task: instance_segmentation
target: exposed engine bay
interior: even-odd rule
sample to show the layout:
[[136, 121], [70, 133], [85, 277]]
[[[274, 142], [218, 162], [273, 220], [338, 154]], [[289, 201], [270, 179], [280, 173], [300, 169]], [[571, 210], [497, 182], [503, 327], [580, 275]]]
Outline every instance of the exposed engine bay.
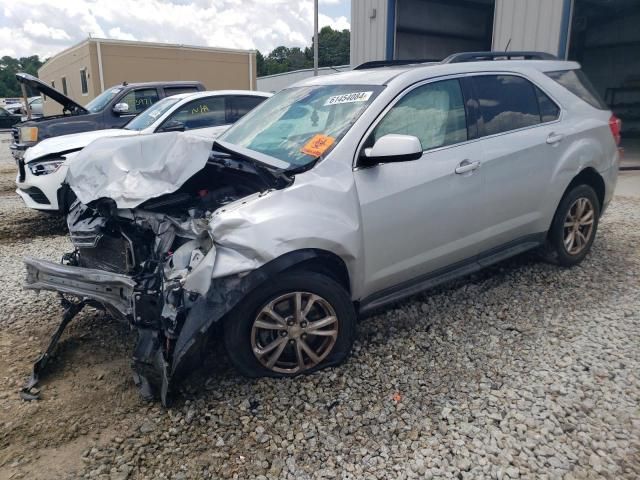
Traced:
[[[212, 274], [216, 261], [217, 247], [209, 227], [214, 212], [253, 196], [260, 196], [291, 184], [292, 178], [228, 153], [213, 151], [204, 166], [173, 192], [149, 199], [134, 208], [120, 208], [112, 198], [101, 198], [84, 204], [77, 200], [71, 207], [66, 221], [75, 250], [64, 255], [61, 264], [30, 258], [25, 259], [27, 274], [26, 288], [38, 290], [55, 290], [62, 296], [66, 319], [72, 305], [75, 314], [85, 305], [103, 307], [113, 315], [126, 320], [137, 330], [138, 340], [132, 363], [135, 381], [146, 399], [160, 397], [164, 405], [169, 404], [173, 378], [178, 370], [187, 364], [186, 359], [198, 354], [197, 349], [212, 322], [219, 320], [241, 297], [241, 292], [234, 293], [229, 285], [240, 281], [237, 276], [215, 280]], [[40, 358], [34, 367], [34, 375], [23, 391], [23, 398], [28, 398], [46, 359]], [[223, 289], [215, 282], [225, 282]]]

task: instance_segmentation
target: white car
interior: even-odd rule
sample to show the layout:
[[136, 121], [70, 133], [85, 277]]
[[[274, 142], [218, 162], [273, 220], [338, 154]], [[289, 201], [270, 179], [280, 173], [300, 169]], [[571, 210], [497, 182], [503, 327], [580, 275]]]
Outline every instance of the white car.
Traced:
[[[37, 117], [43, 116], [43, 100], [41, 96], [34, 96], [28, 98], [28, 103], [31, 109], [32, 116]], [[6, 110], [13, 114], [23, 114], [26, 120], [26, 109], [23, 101], [15, 103], [10, 103], [6, 108]]]
[[67, 162], [85, 147], [98, 138], [122, 136], [129, 136], [173, 131], [196, 130], [198, 135], [213, 140], [232, 124], [271, 95], [270, 93], [236, 90], [222, 90], [180, 94], [162, 99], [133, 119], [121, 129], [107, 129], [53, 137], [42, 141], [26, 151], [23, 161], [19, 163], [19, 172], [16, 180], [17, 192], [29, 208], [50, 211], [65, 211], [74, 198], [73, 192], [63, 186], [67, 171]]

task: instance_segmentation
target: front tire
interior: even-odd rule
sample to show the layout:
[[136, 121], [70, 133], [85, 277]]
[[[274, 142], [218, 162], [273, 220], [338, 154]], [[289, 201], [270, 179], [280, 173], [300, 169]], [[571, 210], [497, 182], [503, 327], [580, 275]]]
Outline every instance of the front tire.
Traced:
[[548, 234], [547, 245], [547, 258], [562, 266], [570, 267], [581, 262], [590, 250], [596, 235], [600, 214], [601, 205], [593, 188], [587, 185], [578, 185], [565, 194], [558, 207]]
[[348, 294], [342, 286], [327, 276], [313, 272], [294, 271], [280, 274], [248, 294], [239, 306], [228, 315], [224, 325], [224, 341], [230, 360], [240, 373], [249, 377], [291, 377], [341, 363], [350, 353], [355, 338], [356, 322], [356, 313]]

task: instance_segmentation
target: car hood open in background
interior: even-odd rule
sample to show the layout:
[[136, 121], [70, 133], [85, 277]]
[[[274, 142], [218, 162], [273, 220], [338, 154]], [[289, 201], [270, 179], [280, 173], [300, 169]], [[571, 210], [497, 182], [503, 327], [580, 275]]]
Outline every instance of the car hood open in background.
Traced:
[[77, 114], [85, 114], [90, 112], [70, 98], [39, 79], [38, 78], [26, 73], [16, 73], [16, 78], [18, 82], [27, 86], [33, 90], [41, 93], [50, 98], [56, 102], [61, 104], [64, 110]]
[[205, 166], [211, 152], [214, 139], [192, 132], [168, 132], [156, 134], [100, 138], [91, 143], [70, 161], [66, 181], [82, 203], [86, 204], [101, 198], [109, 198], [115, 201], [117, 208], [134, 208], [149, 199], [176, 191], [191, 177]]

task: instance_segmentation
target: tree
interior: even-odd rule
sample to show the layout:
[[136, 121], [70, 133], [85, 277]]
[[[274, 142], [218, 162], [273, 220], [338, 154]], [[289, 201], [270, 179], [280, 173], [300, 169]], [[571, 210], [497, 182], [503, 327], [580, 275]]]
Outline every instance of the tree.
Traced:
[[32, 75], [37, 76], [37, 70], [41, 67], [43, 63], [37, 55], [26, 57], [22, 57], [18, 59], [8, 56], [3, 56], [0, 60], [0, 97], [18, 97], [22, 95], [20, 85], [15, 78], [15, 74], [19, 72], [24, 72]]
[[262, 76], [266, 75], [266, 70], [265, 59], [263, 55], [260, 51], [256, 51], [256, 60], [257, 76]]
[[[313, 40], [311, 47], [307, 47], [303, 50], [298, 47], [279, 46], [274, 49], [266, 56], [258, 52], [256, 58], [258, 76], [270, 75], [313, 67]], [[319, 44], [319, 67], [350, 64], [350, 30], [337, 31], [326, 25], [318, 34]]]
[[[319, 67], [346, 65], [350, 63], [350, 31], [346, 29], [339, 31], [333, 29], [329, 26], [325, 26], [318, 32]], [[305, 50], [306, 55], [313, 63], [313, 38], [311, 47]]]
[[267, 58], [270, 60], [279, 64], [286, 64], [287, 60], [290, 53], [290, 49], [284, 46], [279, 46], [270, 52]]

